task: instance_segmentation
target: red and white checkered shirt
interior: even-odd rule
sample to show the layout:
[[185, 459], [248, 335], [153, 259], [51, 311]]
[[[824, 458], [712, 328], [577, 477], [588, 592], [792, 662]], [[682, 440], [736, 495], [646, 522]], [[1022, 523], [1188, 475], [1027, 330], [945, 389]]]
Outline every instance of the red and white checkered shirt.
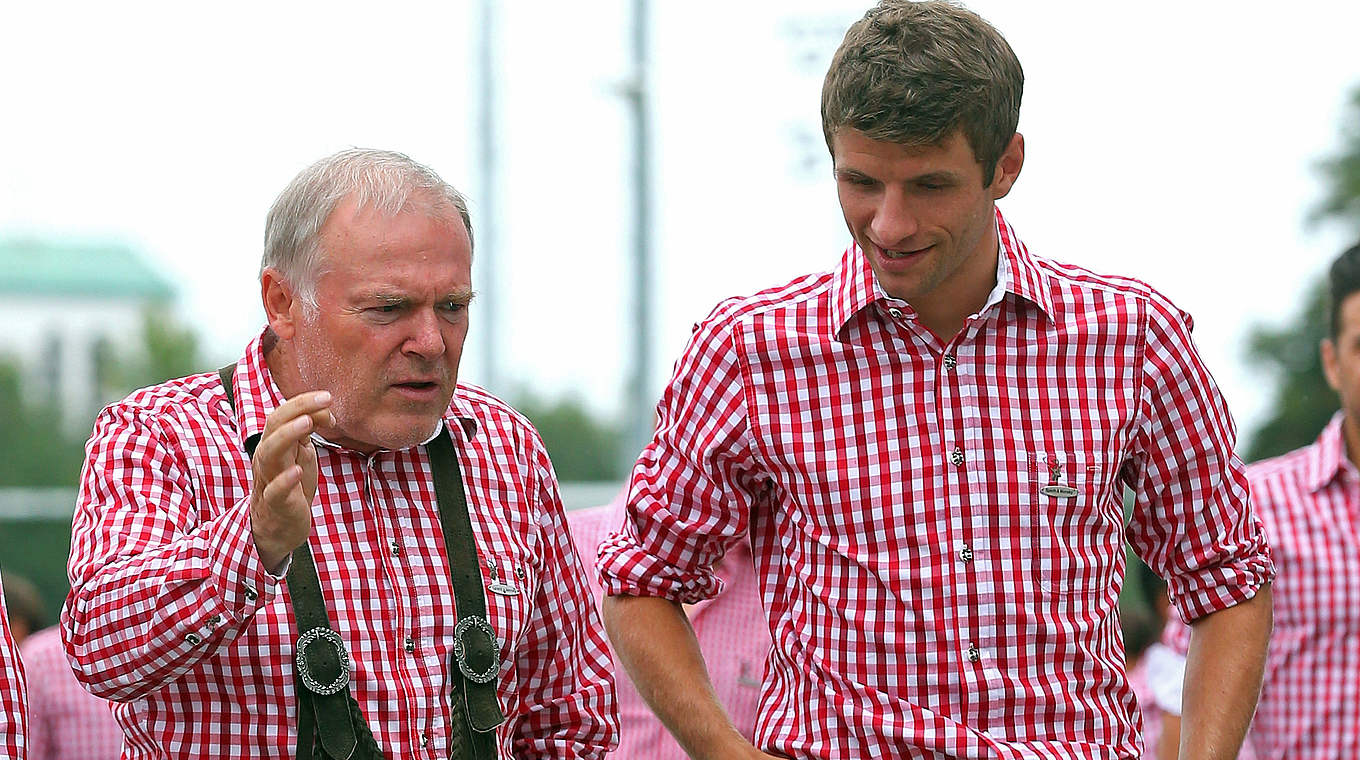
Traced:
[[[296, 631], [285, 585], [265, 571], [254, 550], [248, 511], [250, 468], [241, 441], [263, 430], [267, 416], [283, 401], [265, 365], [258, 337], [236, 366], [234, 414], [215, 373], [191, 376], [138, 392], [100, 413], [90, 442], [74, 522], [69, 572], [72, 588], [62, 615], [63, 636], [80, 680], [95, 694], [121, 702], [113, 710], [128, 737], [124, 758], [211, 757], [291, 758], [297, 741], [293, 659]], [[458, 450], [486, 593], [488, 617], [503, 646], [497, 693], [507, 721], [497, 732], [501, 758], [599, 758], [617, 739], [611, 668], [599, 619], [568, 531], [552, 469], [539, 437], [523, 417], [477, 388], [460, 386], [443, 421]], [[363, 455], [316, 441], [321, 473], [309, 543], [332, 622], [354, 659], [351, 689], [384, 753], [393, 758], [448, 758], [449, 671], [456, 612], [425, 447]], [[491, 586], [512, 586], [519, 593], [495, 593]]]
[[1254, 506], [1265, 528], [1279, 572], [1272, 589], [1274, 625], [1267, 657], [1263, 688], [1248, 739], [1259, 760], [1290, 758], [1360, 758], [1360, 474], [1347, 456], [1342, 430], [1342, 416], [1339, 412], [1314, 443], [1279, 457], [1253, 464], [1247, 469]]
[[110, 703], [87, 692], [75, 678], [65, 653], [58, 627], [50, 627], [29, 636], [22, 643], [20, 651], [28, 678], [29, 732], [29, 760], [116, 760], [120, 757], [123, 740], [122, 730], [112, 716]]
[[[766, 617], [760, 599], [750, 551], [744, 541], [731, 545], [717, 571], [725, 583], [720, 594], [686, 611], [703, 655], [711, 684], [734, 727], [749, 739], [754, 737], [760, 684], [771, 644]], [[689, 757], [646, 703], [622, 669], [615, 676], [621, 728], [617, 757], [625, 760], [685, 760]], [[582, 558], [595, 557], [599, 544], [623, 522], [623, 505], [622, 499], [605, 506], [568, 512], [568, 522]], [[589, 573], [592, 589], [598, 597], [604, 596], [595, 573]]]
[[607, 592], [691, 601], [712, 596], [718, 584], [710, 565], [734, 542], [749, 534], [775, 641], [761, 696], [757, 746], [794, 757], [1134, 758], [1140, 755], [1134, 694], [1126, 682], [1117, 598], [1124, 568], [1121, 490], [1127, 483], [1137, 495], [1127, 537], [1139, 555], [1169, 581], [1172, 598], [1190, 620], [1248, 599], [1274, 574], [1260, 525], [1250, 514], [1243, 468], [1233, 453], [1235, 432], [1224, 402], [1192, 344], [1190, 318], [1146, 285], [1033, 257], [998, 213], [998, 284], [979, 313], [946, 343], [918, 323], [909, 304], [882, 293], [863, 254], [852, 246], [836, 270], [721, 304], [696, 330], [660, 403], [660, 427], [632, 473], [627, 524], [602, 546], [599, 563]]
[[0, 760], [23, 760], [25, 756], [26, 717], [25, 674], [9, 630], [8, 618], [2, 590], [0, 593]]

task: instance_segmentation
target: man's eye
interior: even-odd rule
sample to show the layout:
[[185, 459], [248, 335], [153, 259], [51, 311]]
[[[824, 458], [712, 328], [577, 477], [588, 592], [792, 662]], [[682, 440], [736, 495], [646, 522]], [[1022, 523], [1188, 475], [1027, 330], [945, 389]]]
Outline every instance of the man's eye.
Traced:
[[395, 313], [400, 307], [396, 304], [385, 304], [373, 308], [372, 311], [385, 314]]
[[457, 313], [462, 311], [466, 308], [466, 304], [458, 302], [446, 302], [442, 308], [446, 311], [452, 313]]

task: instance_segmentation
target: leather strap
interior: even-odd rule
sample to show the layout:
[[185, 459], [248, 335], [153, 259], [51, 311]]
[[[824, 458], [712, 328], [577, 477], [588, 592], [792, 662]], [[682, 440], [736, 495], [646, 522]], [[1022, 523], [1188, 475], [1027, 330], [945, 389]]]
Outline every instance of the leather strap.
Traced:
[[[499, 646], [493, 637], [472, 632], [472, 618], [486, 620], [486, 604], [477, 551], [458, 460], [448, 431], [444, 431], [428, 444], [427, 448], [440, 515], [441, 525], [456, 604], [459, 627], [469, 632], [459, 637], [463, 647], [463, 663], [459, 663], [457, 652], [450, 664], [450, 679], [453, 685], [453, 713], [458, 716], [460, 703], [471, 736], [464, 735], [473, 751], [468, 757], [483, 760], [495, 758], [495, 729], [505, 722], [496, 698], [497, 674], [483, 683], [468, 677], [463, 668], [464, 662], [472, 672], [498, 670]], [[461, 726], [455, 725], [455, 733], [462, 733]]]
[[[355, 754], [361, 734], [372, 747], [360, 757], [380, 759], [381, 755], [366, 724], [357, 730], [350, 715], [362, 716], [346, 682], [345, 687], [331, 694], [317, 694], [304, 684], [295, 664], [295, 690], [298, 706], [298, 740], [296, 756], [299, 760], [311, 758], [318, 740], [326, 756], [335, 760], [350, 760]], [[304, 542], [293, 551], [286, 581], [298, 635], [318, 628], [333, 631], [308, 543]], [[316, 642], [301, 653], [313, 678], [324, 684], [334, 682], [341, 674], [343, 653], [326, 642]], [[218, 370], [229, 404], [235, 409], [233, 380], [236, 365], [229, 365]], [[245, 448], [251, 458], [259, 441], [257, 435], [246, 439]]]
[[[500, 648], [494, 636], [478, 634], [476, 622], [486, 620], [485, 594], [461, 471], [449, 431], [443, 431], [426, 446], [433, 479], [460, 630], [467, 629], [449, 663], [451, 711], [450, 759], [455, 760], [495, 760], [495, 730], [506, 721], [496, 697]], [[298, 760], [311, 757], [314, 731], [326, 753], [337, 760], [348, 760], [361, 740], [373, 749], [369, 757], [382, 757], [347, 686], [332, 695], [315, 694], [298, 680], [294, 685], [299, 701]], [[319, 628], [330, 629], [327, 610], [308, 545], [304, 543], [293, 552], [287, 583], [299, 632]], [[341, 665], [333, 647], [313, 645], [304, 654], [314, 678], [326, 684], [338, 676]], [[219, 370], [228, 401], [234, 407], [233, 364]], [[246, 451], [252, 457], [259, 438], [258, 434], [245, 440]], [[490, 673], [490, 678], [475, 680], [466, 675], [464, 667], [475, 673]]]

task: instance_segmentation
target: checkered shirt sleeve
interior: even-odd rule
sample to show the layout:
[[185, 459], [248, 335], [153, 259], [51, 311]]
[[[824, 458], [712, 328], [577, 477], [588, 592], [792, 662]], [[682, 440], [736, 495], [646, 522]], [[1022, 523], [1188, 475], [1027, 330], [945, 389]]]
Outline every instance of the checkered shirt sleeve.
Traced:
[[1223, 398], [1192, 342], [1192, 319], [1155, 294], [1148, 300], [1144, 373], [1139, 402], [1142, 412], [1133, 451], [1124, 469], [1136, 496], [1128, 535], [1132, 547], [1155, 573], [1168, 580], [1168, 592], [1182, 619], [1188, 622], [1249, 599], [1275, 575], [1262, 525], [1250, 509], [1246, 471], [1235, 451], [1236, 430]]

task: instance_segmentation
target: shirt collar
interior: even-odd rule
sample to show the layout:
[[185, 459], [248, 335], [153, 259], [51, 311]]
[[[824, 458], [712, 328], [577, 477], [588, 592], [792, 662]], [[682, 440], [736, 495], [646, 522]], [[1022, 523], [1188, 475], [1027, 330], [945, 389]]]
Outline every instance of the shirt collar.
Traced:
[[1317, 439], [1309, 448], [1307, 456], [1307, 479], [1305, 483], [1310, 492], [1317, 492], [1332, 483], [1350, 464], [1346, 454], [1344, 436], [1342, 428], [1345, 413], [1339, 410], [1324, 428]]
[[[1052, 295], [1046, 281], [1046, 277], [1012, 227], [997, 208], [995, 214], [999, 251], [997, 271], [997, 285], [989, 296], [984, 309], [996, 303], [1008, 292], [1033, 303], [1051, 317], [1053, 313]], [[897, 301], [883, 291], [874, 274], [867, 257], [857, 244], [853, 243], [844, 253], [837, 269], [833, 272], [831, 281], [830, 330], [833, 335], [838, 335], [847, 322], [864, 308], [880, 301]]]
[[[266, 327], [247, 347], [243, 356], [237, 361], [234, 377], [235, 419], [243, 442], [262, 433], [269, 415], [283, 403], [284, 398], [272, 378], [265, 357], [266, 347], [276, 339]], [[478, 430], [478, 423], [467, 400], [456, 390], [449, 407], [445, 412], [435, 430], [421, 445], [429, 442], [445, 428], [462, 431], [465, 441], [473, 440]], [[326, 445], [334, 445], [322, 439], [315, 439]]]
[[1036, 305], [1050, 318], [1055, 314], [1052, 291], [1046, 276], [1012, 226], [997, 208], [996, 215], [998, 238], [1002, 255], [1010, 269], [1006, 282], [1007, 291]]

